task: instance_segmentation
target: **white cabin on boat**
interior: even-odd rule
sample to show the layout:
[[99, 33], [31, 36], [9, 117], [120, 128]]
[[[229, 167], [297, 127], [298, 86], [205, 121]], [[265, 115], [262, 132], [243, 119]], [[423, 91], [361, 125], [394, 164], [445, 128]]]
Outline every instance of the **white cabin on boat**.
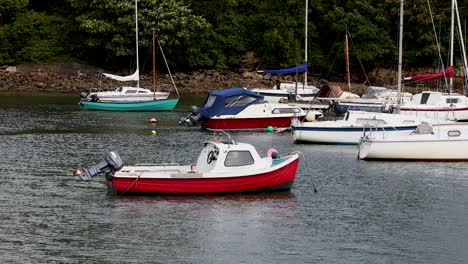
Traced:
[[468, 100], [466, 96], [456, 93], [445, 93], [429, 91], [424, 91], [424, 92], [413, 95], [412, 100], [400, 107], [401, 114], [410, 115], [439, 120], [450, 120], [457, 121], [468, 120]]
[[210, 173], [214, 172], [223, 174], [223, 172], [230, 173], [234, 170], [241, 175], [250, 173], [259, 169], [271, 166], [273, 160], [269, 157], [261, 158], [254, 147], [252, 145], [244, 143], [225, 143], [209, 141], [204, 143], [204, 147], [201, 152], [198, 158], [195, 169], [196, 173]]
[[140, 87], [133, 87], [123, 86], [119, 87], [112, 91], [103, 91], [91, 92], [87, 95], [87, 99], [91, 101], [94, 100], [104, 102], [138, 102], [145, 101], [160, 100], [167, 99], [170, 93], [166, 92], [154, 92], [148, 89]]

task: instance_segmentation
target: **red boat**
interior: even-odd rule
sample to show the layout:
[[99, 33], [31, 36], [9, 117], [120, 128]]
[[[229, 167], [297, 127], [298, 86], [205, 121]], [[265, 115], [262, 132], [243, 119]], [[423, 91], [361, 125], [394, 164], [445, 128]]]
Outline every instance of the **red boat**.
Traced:
[[188, 165], [165, 164], [155, 165], [122, 166], [120, 158], [115, 152], [108, 152], [106, 160], [95, 166], [78, 172], [82, 179], [87, 180], [101, 172], [106, 172], [106, 184], [114, 192], [127, 194], [132, 193], [195, 194], [205, 194], [266, 191], [289, 190], [295, 178], [299, 161], [299, 154], [295, 153], [279, 157], [276, 152], [269, 156], [261, 158], [253, 146], [245, 143], [213, 141], [205, 142], [196, 164]]
[[265, 101], [263, 95], [251, 91], [240, 87], [236, 87], [213, 92], [210, 92], [203, 106], [199, 110], [193, 106], [193, 112], [187, 117], [181, 119], [180, 124], [186, 124], [191, 127], [199, 124], [204, 128], [215, 130], [254, 130], [259, 129], [263, 130], [270, 126], [273, 128], [286, 128], [290, 126], [292, 118], [297, 118], [301, 120], [306, 116], [306, 112], [299, 107], [286, 104], [272, 103]]

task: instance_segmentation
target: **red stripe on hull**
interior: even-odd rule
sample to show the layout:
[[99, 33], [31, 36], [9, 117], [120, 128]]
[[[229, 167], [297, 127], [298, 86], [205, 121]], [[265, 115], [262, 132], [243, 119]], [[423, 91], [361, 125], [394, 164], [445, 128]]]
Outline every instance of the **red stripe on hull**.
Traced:
[[463, 111], [468, 111], [468, 108], [464, 108], [442, 109], [427, 109], [409, 108], [400, 108], [400, 111], [410, 111], [427, 112], [440, 112]]
[[105, 180], [110, 188], [119, 193], [155, 193], [178, 194], [207, 194], [222, 193], [245, 192], [273, 189], [282, 185], [293, 182], [295, 178], [298, 166], [299, 159], [298, 158], [284, 167], [272, 172], [250, 176], [221, 178], [189, 178], [183, 179], [167, 178], [161, 179], [155, 178], [151, 179], [145, 178], [129, 178], [113, 177], [112, 180]]
[[291, 124], [292, 117], [273, 117], [271, 118], [256, 118], [222, 119], [208, 119], [207, 124], [208, 129], [224, 130], [247, 129], [264, 129], [270, 126], [277, 128], [282, 128], [289, 127]]

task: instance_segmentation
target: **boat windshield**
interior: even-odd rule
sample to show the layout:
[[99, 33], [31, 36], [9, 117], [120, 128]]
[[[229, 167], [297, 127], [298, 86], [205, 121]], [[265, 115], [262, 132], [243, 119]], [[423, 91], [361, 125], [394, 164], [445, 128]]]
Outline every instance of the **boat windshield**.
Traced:
[[244, 166], [254, 164], [254, 160], [250, 152], [248, 151], [230, 151], [227, 155], [224, 164], [227, 167]]
[[427, 103], [430, 96], [430, 94], [428, 93], [423, 93], [421, 97], [420, 105], [421, 104], [425, 104]]
[[205, 107], [211, 107], [215, 101], [216, 100], [216, 96], [210, 95], [209, 96], [205, 104]]
[[301, 109], [297, 108], [274, 108], [276, 109], [272, 110], [272, 113], [275, 114], [292, 113], [300, 113], [301, 111]]
[[446, 101], [447, 104], [454, 104], [459, 103], [459, 99], [457, 98], [447, 98]]
[[256, 98], [248, 96], [242, 95], [239, 96], [231, 97], [225, 99], [225, 106], [228, 107], [244, 106], [256, 100]]

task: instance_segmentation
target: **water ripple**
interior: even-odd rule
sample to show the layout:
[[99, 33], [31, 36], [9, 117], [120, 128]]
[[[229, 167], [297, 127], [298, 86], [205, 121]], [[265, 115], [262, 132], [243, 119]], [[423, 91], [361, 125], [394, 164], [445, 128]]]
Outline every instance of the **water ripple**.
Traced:
[[291, 192], [251, 195], [193, 196], [149, 196], [137, 197], [113, 196], [107, 193], [103, 177], [87, 183], [79, 181], [70, 173], [74, 167], [92, 165], [102, 160], [106, 151], [117, 150], [126, 164], [165, 162], [194, 163], [204, 140], [211, 139], [213, 134], [175, 125], [187, 105], [180, 106], [180, 112], [156, 113], [160, 123], [155, 125], [145, 122], [153, 113], [110, 113], [80, 110], [75, 98], [40, 98], [37, 102], [29, 98], [3, 98], [0, 105], [0, 138], [0, 225], [0, 255], [2, 262], [29, 263], [45, 262], [138, 263], [356, 263], [462, 263], [468, 258], [466, 239], [468, 235], [467, 209], [468, 165], [464, 163], [363, 162], [356, 159], [356, 147], [350, 146], [295, 145], [289, 133], [232, 133], [235, 140], [254, 144], [262, 156], [273, 146], [282, 154], [300, 150], [304, 157], [300, 163], [298, 175]]

